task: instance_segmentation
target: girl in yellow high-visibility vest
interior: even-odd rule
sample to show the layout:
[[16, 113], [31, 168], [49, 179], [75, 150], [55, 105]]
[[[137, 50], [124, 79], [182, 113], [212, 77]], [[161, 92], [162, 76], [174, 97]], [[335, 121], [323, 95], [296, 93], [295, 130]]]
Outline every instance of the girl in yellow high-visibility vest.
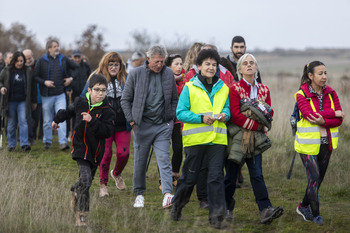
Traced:
[[323, 225], [324, 221], [319, 212], [319, 201], [318, 192], [326, 172], [331, 154], [333, 149], [337, 148], [338, 140], [338, 128], [342, 123], [344, 116], [337, 94], [332, 88], [326, 85], [327, 77], [327, 73], [325, 65], [317, 60], [305, 65], [301, 83], [300, 90], [294, 95], [302, 118], [297, 124], [297, 131], [295, 139], [295, 149], [300, 155], [302, 161], [305, 167], [308, 180], [308, 184], [303, 199], [298, 206], [296, 210], [306, 221], [312, 221], [319, 225]]

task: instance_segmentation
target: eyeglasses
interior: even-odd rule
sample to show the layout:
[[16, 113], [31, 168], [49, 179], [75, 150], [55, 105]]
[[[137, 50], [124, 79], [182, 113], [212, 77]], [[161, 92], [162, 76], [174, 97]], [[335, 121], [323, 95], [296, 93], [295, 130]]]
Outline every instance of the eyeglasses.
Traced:
[[109, 62], [108, 67], [112, 68], [113, 66], [117, 68], [121, 66], [120, 65], [119, 63], [113, 64], [115, 63], [110, 63]]
[[92, 88], [92, 90], [98, 93], [100, 93], [105, 94], [107, 90], [108, 89], [106, 89]]

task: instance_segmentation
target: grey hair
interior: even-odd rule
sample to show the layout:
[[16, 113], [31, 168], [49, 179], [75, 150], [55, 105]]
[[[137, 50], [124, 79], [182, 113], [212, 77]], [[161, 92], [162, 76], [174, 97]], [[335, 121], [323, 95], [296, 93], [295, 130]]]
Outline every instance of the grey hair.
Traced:
[[164, 56], [166, 58], [168, 55], [167, 51], [164, 46], [158, 45], [153, 45], [155, 46], [150, 47], [148, 51], [147, 50], [146, 54], [148, 58], [152, 58], [152, 56], [157, 55]]
[[243, 78], [242, 74], [239, 71], [241, 67], [243, 62], [248, 56], [252, 57], [253, 60], [257, 68], [257, 70], [255, 74], [255, 80], [257, 77], [257, 75], [259, 71], [259, 67], [256, 59], [253, 55], [249, 53], [245, 53], [245, 54], [241, 56], [237, 63], [237, 71], [239, 80]]
[[53, 43], [57, 43], [59, 46], [59, 42], [58, 41], [54, 39], [51, 39], [47, 41], [46, 45], [46, 49], [47, 49], [51, 48]]

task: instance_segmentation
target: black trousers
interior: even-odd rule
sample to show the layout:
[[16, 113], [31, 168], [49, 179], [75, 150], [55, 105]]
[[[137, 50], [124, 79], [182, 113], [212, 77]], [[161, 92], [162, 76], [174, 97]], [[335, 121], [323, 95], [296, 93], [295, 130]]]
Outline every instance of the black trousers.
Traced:
[[175, 123], [174, 126], [172, 134], [172, 146], [173, 152], [172, 161], [172, 171], [176, 173], [179, 173], [183, 157], [183, 148], [181, 130], [181, 123]]
[[[209, 218], [218, 217], [223, 217], [226, 211], [224, 187], [223, 172], [224, 157], [226, 146], [222, 145], [197, 145], [195, 146], [185, 147], [186, 158], [182, 170], [182, 174], [178, 181], [176, 188], [175, 195], [172, 201], [175, 207], [182, 209], [189, 201], [194, 187], [199, 179], [206, 179], [207, 183], [207, 188], [209, 207]], [[200, 172], [203, 163], [207, 158], [208, 177], [200, 177]]]
[[89, 211], [89, 190], [90, 188], [97, 169], [97, 166], [92, 165], [90, 162], [81, 159], [77, 159], [78, 169], [79, 167], [79, 178], [77, 182], [71, 187], [71, 191], [77, 193], [77, 210], [80, 211], [84, 212]]

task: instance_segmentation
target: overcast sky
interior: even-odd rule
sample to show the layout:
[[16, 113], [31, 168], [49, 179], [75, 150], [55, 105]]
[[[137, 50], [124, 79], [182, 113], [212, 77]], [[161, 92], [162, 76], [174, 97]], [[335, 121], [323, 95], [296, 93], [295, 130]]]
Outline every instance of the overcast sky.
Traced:
[[228, 50], [233, 36], [238, 35], [245, 37], [248, 49], [256, 49], [271, 50], [275, 48], [295, 49], [316, 48], [350, 48], [350, 0], [344, 0], [222, 0], [123, 0], [100, 0], [96, 1], [68, 0], [53, 1], [43, 0], [36, 0], [32, 1], [24, 0], [11, 1], [7, 0], [0, 0], [0, 21], [7, 29], [14, 21], [26, 25], [27, 29], [36, 35], [37, 40], [44, 46], [46, 38], [50, 35], [57, 36], [60, 40], [61, 44], [68, 45], [73, 43], [90, 24], [97, 24], [104, 37], [105, 41], [109, 44], [108, 50], [123, 50], [128, 48], [128, 42], [131, 38], [131, 32], [146, 30], [151, 35], [158, 35], [165, 46], [179, 37], [183, 37], [192, 42], [198, 41], [216, 44], [220, 50]]

